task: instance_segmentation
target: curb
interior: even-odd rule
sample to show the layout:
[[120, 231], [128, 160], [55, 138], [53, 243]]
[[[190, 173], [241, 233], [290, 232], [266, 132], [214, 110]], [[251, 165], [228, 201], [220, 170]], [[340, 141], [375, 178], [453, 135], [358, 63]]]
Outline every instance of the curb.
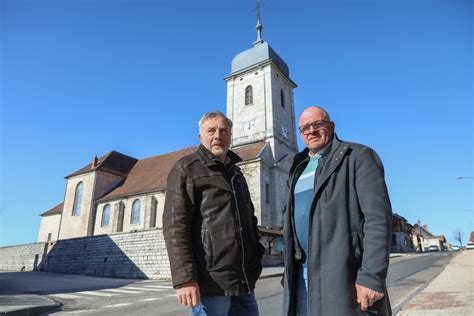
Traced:
[[259, 279], [264, 279], [276, 277], [282, 277], [284, 273], [273, 273], [275, 274], [271, 274], [260, 276]]
[[4, 311], [0, 311], [0, 316], [39, 316], [44, 314], [47, 313], [53, 312], [60, 311], [63, 304], [61, 303], [56, 303], [56, 304], [36, 306], [22, 307], [17, 309], [13, 309]]

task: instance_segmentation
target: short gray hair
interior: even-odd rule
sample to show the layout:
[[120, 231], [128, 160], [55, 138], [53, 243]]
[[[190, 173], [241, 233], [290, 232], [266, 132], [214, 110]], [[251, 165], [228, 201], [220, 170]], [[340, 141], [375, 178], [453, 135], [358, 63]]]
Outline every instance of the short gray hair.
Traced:
[[323, 119], [324, 119], [330, 122], [331, 120], [328, 112], [323, 108], [319, 106], [311, 106], [306, 108], [305, 108], [301, 114], [300, 113], [299, 119], [300, 119], [304, 112], [308, 109], [312, 107], [317, 109], [321, 111], [323, 114]]
[[218, 117], [219, 117], [223, 118], [226, 122], [230, 130], [233, 126], [233, 122], [230, 119], [226, 117], [226, 115], [219, 111], [214, 111], [206, 113], [205, 113], [199, 121], [198, 125], [199, 125], [200, 132], [205, 121]]

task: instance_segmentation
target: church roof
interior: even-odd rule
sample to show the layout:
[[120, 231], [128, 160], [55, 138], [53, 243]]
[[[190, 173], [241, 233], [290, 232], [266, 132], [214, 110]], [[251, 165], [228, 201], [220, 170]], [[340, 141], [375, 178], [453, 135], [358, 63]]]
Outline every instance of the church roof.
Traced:
[[261, 42], [263, 43], [258, 43], [253, 47], [240, 53], [233, 58], [232, 62], [231, 71], [231, 75], [233, 75], [247, 70], [261, 63], [268, 61], [272, 61], [285, 76], [289, 78], [289, 69], [287, 65], [283, 59], [273, 50], [267, 42]]
[[166, 182], [168, 174], [176, 161], [182, 157], [195, 151], [197, 147], [190, 147], [181, 150], [172, 152], [165, 154], [139, 160], [130, 171], [124, 183], [100, 199], [98, 201], [110, 200], [119, 197], [123, 197], [150, 192], [166, 188]]
[[42, 216], [47, 216], [61, 214], [63, 209], [63, 202], [61, 202], [61, 203], [52, 208], [45, 212], [39, 215]]
[[[124, 182], [106, 195], [98, 200], [100, 202], [108, 201], [113, 199], [137, 195], [166, 189], [167, 177], [171, 169], [177, 160], [185, 156], [194, 152], [199, 147], [195, 146], [172, 152], [140, 160], [133, 166]], [[259, 142], [253, 144], [231, 149], [236, 153], [245, 161], [256, 159], [266, 144], [265, 142]]]
[[[177, 160], [195, 151], [199, 147], [195, 146], [180, 150], [139, 160], [114, 151], [108, 153], [98, 159], [96, 167], [92, 168], [92, 163], [80, 169], [66, 178], [88, 172], [92, 170], [102, 170], [117, 173], [126, 173], [126, 177], [122, 184], [117, 187], [97, 201], [101, 202], [141, 194], [167, 189], [166, 188], [167, 177], [171, 169]], [[253, 160], [259, 157], [267, 142], [259, 142], [231, 149], [245, 161]], [[62, 212], [64, 205], [62, 201], [61, 203], [39, 215], [41, 216], [49, 216], [63, 213]]]
[[[100, 157], [95, 163], [93, 162], [92, 162], [75, 172], [65, 177], [67, 178], [89, 172], [98, 170], [114, 174], [121, 176], [126, 177], [129, 172], [138, 160], [134, 158], [115, 151], [112, 151]], [[93, 167], [93, 163], [96, 165]]]

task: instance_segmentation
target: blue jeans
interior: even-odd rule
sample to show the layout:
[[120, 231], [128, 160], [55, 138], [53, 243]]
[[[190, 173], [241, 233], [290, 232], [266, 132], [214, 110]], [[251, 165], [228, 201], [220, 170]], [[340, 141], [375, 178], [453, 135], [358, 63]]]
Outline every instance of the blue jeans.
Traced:
[[201, 299], [201, 303], [197, 307], [193, 307], [191, 315], [196, 316], [259, 316], [258, 308], [254, 293], [241, 295], [233, 296], [205, 297]]
[[308, 304], [307, 295], [307, 291], [308, 287], [307, 282], [308, 277], [307, 276], [307, 267], [300, 266], [298, 269], [297, 282], [296, 290], [297, 292], [297, 308], [296, 312], [297, 316], [307, 316], [307, 302]]

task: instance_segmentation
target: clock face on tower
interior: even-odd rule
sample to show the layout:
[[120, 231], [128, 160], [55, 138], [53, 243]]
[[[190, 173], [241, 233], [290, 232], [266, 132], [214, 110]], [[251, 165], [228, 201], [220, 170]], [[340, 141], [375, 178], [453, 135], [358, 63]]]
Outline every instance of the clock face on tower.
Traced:
[[253, 133], [254, 132], [256, 123], [255, 120], [251, 120], [243, 123], [243, 132], [245, 135], [249, 135]]

